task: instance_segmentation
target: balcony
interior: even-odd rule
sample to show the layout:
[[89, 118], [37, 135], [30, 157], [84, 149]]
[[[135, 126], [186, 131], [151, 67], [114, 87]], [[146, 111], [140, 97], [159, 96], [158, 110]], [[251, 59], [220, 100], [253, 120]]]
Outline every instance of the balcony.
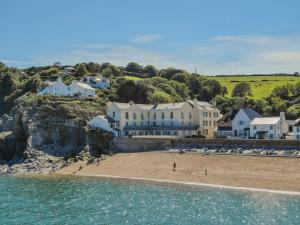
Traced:
[[198, 130], [199, 126], [125, 126], [124, 129], [125, 131], [138, 130], [170, 130]]

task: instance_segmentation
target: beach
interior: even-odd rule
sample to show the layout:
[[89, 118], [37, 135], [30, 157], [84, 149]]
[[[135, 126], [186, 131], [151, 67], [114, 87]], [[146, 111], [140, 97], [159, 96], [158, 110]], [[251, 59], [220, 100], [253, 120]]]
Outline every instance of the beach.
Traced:
[[[186, 153], [182, 154], [163, 152], [143, 152], [139, 153], [119, 153], [112, 156], [108, 156], [105, 160], [100, 161], [99, 165], [95, 162], [88, 165], [86, 161], [80, 161], [62, 169], [57, 174], [88, 176], [97, 176], [140, 179], [177, 182], [182, 183], [187, 183], [215, 185], [262, 189], [286, 191], [300, 192], [300, 158], [276, 157], [247, 156], [241, 155], [203, 155], [195, 153]], [[177, 168], [173, 172], [173, 165], [175, 161]]]

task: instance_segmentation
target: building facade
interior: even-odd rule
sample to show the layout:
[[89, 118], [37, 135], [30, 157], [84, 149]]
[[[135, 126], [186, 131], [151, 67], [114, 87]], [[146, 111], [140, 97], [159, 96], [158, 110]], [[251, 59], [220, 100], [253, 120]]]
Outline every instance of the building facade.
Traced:
[[74, 81], [68, 86], [64, 84], [61, 77], [57, 77], [59, 78], [55, 82], [51, 82], [47, 81], [45, 83], [46, 87], [39, 92], [38, 95], [46, 95], [65, 96], [75, 96], [75, 95], [83, 97], [94, 97], [96, 96], [95, 89], [84, 83]]
[[109, 102], [107, 110], [107, 115], [116, 121], [116, 128], [119, 132], [119, 136], [176, 136], [180, 137], [195, 136], [203, 136], [211, 139], [214, 135], [214, 131], [217, 125], [217, 122], [220, 117], [220, 112], [217, 108], [206, 102], [200, 102], [196, 100], [190, 101], [177, 103], [157, 104], [153, 105], [149, 104], [135, 104], [134, 102], [124, 103]]
[[250, 138], [250, 124], [255, 118], [259, 118], [262, 117], [261, 115], [252, 109], [250, 108], [241, 108], [235, 116], [233, 120], [232, 121], [232, 135], [235, 137], [243, 138], [245, 139]]
[[300, 140], [300, 118], [296, 120], [295, 123], [293, 127], [293, 139], [298, 140]]
[[288, 132], [289, 132], [289, 128], [288, 124], [285, 119], [285, 115], [282, 111], [279, 117], [267, 117], [255, 118], [250, 124], [250, 134], [251, 138], [258, 139], [283, 139]]
[[99, 89], [106, 89], [110, 87], [110, 81], [109, 79], [102, 76], [85, 76], [85, 77], [81, 79], [81, 82], [85, 83], [94, 88]]

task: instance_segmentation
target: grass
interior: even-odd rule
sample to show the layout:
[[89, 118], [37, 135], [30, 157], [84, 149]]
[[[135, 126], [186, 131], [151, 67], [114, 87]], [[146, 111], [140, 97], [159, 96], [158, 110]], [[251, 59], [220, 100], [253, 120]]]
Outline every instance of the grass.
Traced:
[[[243, 76], [221, 76], [217, 77], [209, 76], [206, 78], [210, 79], [214, 79], [220, 82], [222, 86], [226, 87], [228, 92], [227, 96], [231, 96], [232, 92], [233, 89], [236, 84], [240, 82], [246, 82], [250, 84], [252, 90], [253, 98], [257, 99], [261, 99], [270, 95], [275, 87], [283, 85], [289, 83], [293, 83], [300, 82], [300, 77], [292, 76], [254, 76], [247, 75]], [[129, 80], [140, 80], [143, 79], [138, 77], [132, 76], [124, 76]]]
[[138, 77], [132, 76], [126, 76], [124, 77], [128, 80], [134, 80], [134, 81], [138, 80], [142, 80], [143, 79]]
[[260, 99], [261, 99], [270, 95], [272, 91], [276, 86], [280, 86], [284, 84], [291, 83], [295, 83], [300, 81], [300, 77], [290, 76], [227, 76], [225, 77], [207, 77], [210, 79], [214, 79], [220, 82], [223, 87], [224, 85], [227, 89], [228, 93], [227, 95], [230, 96], [235, 85], [240, 82], [246, 82], [250, 84], [252, 90], [253, 98]]

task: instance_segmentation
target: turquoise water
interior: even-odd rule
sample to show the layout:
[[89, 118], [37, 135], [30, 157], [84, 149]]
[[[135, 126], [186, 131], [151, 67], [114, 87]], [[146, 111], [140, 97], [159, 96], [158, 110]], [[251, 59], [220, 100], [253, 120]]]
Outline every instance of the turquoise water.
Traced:
[[258, 193], [178, 185], [166, 185], [142, 182], [89, 178], [43, 178], [0, 177], [0, 225], [13, 224], [35, 224], [112, 224], [168, 224], [172, 225], [183, 224], [250, 224], [261, 225], [284, 224], [282, 225], [300, 224], [300, 197], [263, 193]]

